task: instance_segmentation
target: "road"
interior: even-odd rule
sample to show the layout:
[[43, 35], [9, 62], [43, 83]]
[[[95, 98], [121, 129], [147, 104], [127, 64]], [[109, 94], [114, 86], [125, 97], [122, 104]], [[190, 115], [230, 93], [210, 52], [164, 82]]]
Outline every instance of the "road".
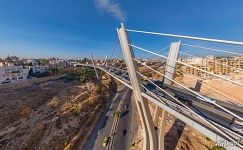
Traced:
[[[189, 94], [186, 92], [181, 91], [183, 90], [178, 90], [178, 88], [173, 88], [172, 92], [173, 91], [176, 95], [182, 95], [188, 97], [191, 101], [192, 99], [192, 105], [188, 107], [190, 107], [195, 110], [195, 111], [208, 118], [215, 121], [220, 124], [226, 127], [228, 127], [232, 121], [233, 120], [233, 116], [232, 115], [227, 113], [213, 105], [206, 102], [200, 101], [198, 100], [196, 96]], [[226, 108], [240, 116], [243, 117], [243, 108], [239, 106], [235, 105], [236, 106], [232, 106], [232, 104], [217, 100], [216, 100], [217, 102], [218, 103], [222, 104], [220, 105]], [[215, 100], [215, 99], [211, 99], [214, 100]]]
[[[166, 89], [172, 91], [172, 93], [174, 93], [176, 97], [180, 97], [181, 96], [186, 97], [192, 101], [192, 104], [190, 105], [186, 104], [187, 106], [196, 112], [209, 119], [216, 122], [221, 125], [229, 129], [233, 119], [233, 117], [232, 115], [227, 113], [213, 105], [206, 102], [205, 102], [198, 100], [198, 98], [192, 94], [182, 89], [175, 87], [166, 87], [160, 86], [164, 89]], [[230, 110], [240, 116], [243, 117], [243, 108], [239, 106], [238, 106], [228, 103], [214, 99], [217, 103], [219, 103], [224, 107]], [[153, 91], [159, 95], [161, 96], [159, 93], [163, 93], [154, 86], [150, 84], [147, 84], [146, 87], [147, 88], [151, 91]], [[179, 103], [167, 95], [162, 94], [162, 98], [163, 97], [170, 100], [171, 101], [180, 105]]]
[[[128, 90], [128, 92], [124, 98], [124, 102], [122, 106], [122, 110], [121, 117], [119, 120], [118, 127], [117, 125], [116, 133], [114, 137], [114, 142], [112, 148], [114, 150], [128, 150], [130, 145], [130, 142], [133, 140], [130, 138], [133, 131], [131, 125], [132, 125], [131, 118], [131, 111], [133, 111], [133, 108], [131, 99], [132, 91], [130, 90]], [[127, 131], [125, 135], [123, 135], [121, 134], [123, 129], [125, 129]], [[126, 104], [128, 107], [126, 110], [124, 107]]]
[[[127, 131], [131, 131], [130, 130], [129, 126], [131, 123], [131, 116], [129, 112], [130, 111], [131, 97], [132, 92], [126, 87], [122, 86], [118, 86], [117, 92], [115, 96], [111, 102], [109, 106], [110, 106], [109, 109], [104, 112], [97, 124], [89, 139], [85, 146], [85, 150], [106, 150], [107, 148], [108, 147], [103, 147], [103, 142], [105, 137], [110, 137], [112, 128], [115, 120], [112, 114], [116, 111], [121, 101], [123, 101], [121, 107], [122, 109], [121, 118], [118, 119], [118, 121], [114, 137], [113, 146], [112, 144], [112, 149], [117, 150], [118, 150], [121, 145], [123, 145], [123, 148], [129, 146], [129, 142], [125, 139], [129, 134], [129, 132], [126, 133], [128, 134], [123, 136], [125, 137], [120, 137], [121, 133], [123, 129], [127, 129]], [[123, 109], [125, 104], [129, 105], [127, 110]], [[109, 138], [109, 143], [111, 142], [111, 138]]]
[[[212, 105], [205, 102], [199, 101], [197, 97], [191, 93], [187, 91], [184, 89], [179, 88], [177, 87], [173, 87], [171, 86], [167, 88], [171, 89], [176, 95], [180, 95], [181, 93], [181, 95], [189, 97], [191, 99], [196, 102], [196, 101], [201, 103], [205, 105], [208, 105], [210, 107], [215, 107], [213, 106]], [[242, 113], [243, 115], [243, 109], [242, 107], [235, 104], [229, 103], [222, 101], [216, 99], [210, 98], [212, 100], [217, 101], [215, 102], [226, 108], [238, 114], [238, 115], [242, 115], [243, 117]]]

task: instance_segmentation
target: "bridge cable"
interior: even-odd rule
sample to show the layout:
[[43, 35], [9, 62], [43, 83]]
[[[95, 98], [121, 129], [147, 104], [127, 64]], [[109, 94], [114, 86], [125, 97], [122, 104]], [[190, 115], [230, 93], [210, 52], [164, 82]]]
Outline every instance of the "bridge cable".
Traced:
[[140, 30], [126, 29], [125, 29], [126, 31], [140, 33], [146, 34], [157, 35], [161, 36], [174, 37], [188, 39], [196, 40], [205, 41], [212, 42], [221, 43], [235, 45], [239, 45], [243, 46], [243, 42], [234, 41], [224, 40], [217, 39], [203, 38], [199, 37], [187, 36], [182, 35], [170, 34], [155, 32], [144, 31]]
[[154, 71], [161, 75], [165, 78], [166, 78], [171, 81], [179, 85], [192, 93], [205, 100], [205, 101], [210, 103], [218, 107], [228, 113], [234, 116], [242, 121], [243, 121], [242, 117], [241, 117], [238, 115], [230, 111], [216, 103], [216, 102], [209, 99], [194, 91], [187, 87], [172, 79], [167, 77], [163, 74], [156, 70], [150, 67], [145, 64], [144, 64], [138, 60], [134, 58], [135, 61], [141, 64]]
[[[169, 96], [170, 97], [175, 100], [179, 103], [185, 107], [183, 107], [179, 106], [181, 105], [173, 104], [173, 101], [172, 103], [173, 105], [177, 105], [173, 107], [179, 108], [178, 107], [181, 109], [188, 108], [184, 110], [189, 110], [189, 111], [197, 116], [200, 114], [198, 114], [192, 110], [182, 103], [177, 99], [166, 91], [160, 87], [152, 81], [143, 75], [139, 72], [136, 72], [143, 78], [144, 78], [152, 84], [154, 85]], [[223, 129], [228, 131], [229, 132], [230, 132], [235, 135], [239, 137], [243, 137], [242, 136], [222, 126], [210, 120], [206, 120], [210, 122], [209, 124], [212, 123], [215, 125], [219, 126], [219, 128], [223, 128]], [[151, 95], [152, 95], [158, 99], [162, 99], [160, 98], [153, 92], [148, 89], [142, 84], [141, 85], [142, 87], [151, 93]], [[116, 69], [121, 70], [125, 72], [127, 72], [129, 71], [121, 69], [115, 68], [113, 69]], [[124, 79], [121, 80], [126, 80], [126, 82], [130, 82], [128, 80]], [[159, 102], [166, 103], [163, 100]], [[118, 76], [117, 76], [117, 77], [121, 78]]]
[[[139, 75], [144, 78], [148, 81], [154, 85], [162, 91], [166, 93], [169, 96], [175, 100], [186, 108], [188, 109], [185, 109], [190, 111], [188, 112], [190, 112], [198, 117], [207, 123], [214, 128], [217, 128], [217, 130], [220, 130], [216, 127], [212, 126], [211, 123], [213, 123], [215, 125], [220, 126], [220, 128], [224, 128], [224, 130], [226, 130], [239, 137], [243, 137], [242, 136], [232, 131], [227, 129], [228, 128], [223, 127], [217, 123], [214, 122], [210, 120], [204, 118], [200, 115], [198, 114], [190, 108], [181, 102], [173, 96], [160, 87], [152, 81], [140, 73], [138, 72]], [[153, 92], [149, 90], [144, 86], [143, 87], [147, 90], [152, 93], [153, 93]], [[157, 96], [156, 97], [160, 99], [162, 99]], [[223, 135], [225, 134], [227, 133], [223, 133]], [[222, 135], [222, 132], [221, 133]]]
[[114, 46], [112, 50], [112, 54], [110, 59], [112, 60], [114, 55], [114, 53], [118, 44], [119, 40], [118, 38], [117, 38]]
[[199, 70], [205, 73], [209, 74], [213, 76], [216, 76], [217, 77], [233, 83], [239, 85], [243, 87], [243, 84], [238, 82], [236, 82], [227, 78], [221, 76], [210, 72], [204, 70], [193, 66], [179, 61], [177, 60], [172, 59], [160, 54], [158, 54], [149, 50], [143, 48], [130, 44], [128, 44], [134, 48], [150, 53], [156, 55], [160, 57], [165, 58], [167, 59], [181, 64], [195, 69], [198, 70]]
[[[211, 124], [206, 120], [208, 119], [203, 118], [203, 117], [196, 113], [188, 107], [186, 105], [186, 108], [201, 119], [205, 121], [206, 122], [215, 129], [222, 134], [231, 140], [231, 141], [236, 142], [234, 139], [225, 133], [223, 132], [215, 126]], [[155, 83], [156, 87], [157, 87], [161, 90], [163, 88], [161, 88], [157, 85]], [[241, 144], [237, 143], [242, 149], [243, 147]], [[157, 72], [157, 71], [149, 67], [151, 69]], [[169, 79], [171, 78], [168, 78], [164, 76], [165, 78]], [[160, 73], [162, 76], [164, 75]], [[145, 66], [147, 65], [142, 64]], [[183, 106], [185, 107], [184, 103]], [[176, 82], [177, 81], [173, 82], [176, 83]], [[134, 60], [136, 61], [135, 58]], [[137, 62], [139, 62], [138, 60]]]
[[191, 47], [202, 49], [213, 51], [221, 52], [231, 54], [243, 56], [243, 54], [229, 51], [220, 49], [210, 48], [205, 47], [201, 46], [187, 44], [181, 43], [181, 45]]
[[[221, 130], [216, 127], [214, 128], [217, 130], [219, 130], [217, 131], [224, 135], [230, 140], [236, 143], [239, 147], [243, 148], [243, 146], [239, 143], [235, 141], [233, 140], [235, 139], [233, 139], [225, 133], [221, 131]], [[120, 79], [117, 77], [118, 80], [127, 86], [127, 87], [132, 88], [131, 85], [123, 81], [125, 79]], [[107, 72], [111, 73], [108, 71], [106, 71], [106, 69], [99, 68], [102, 70], [106, 72]], [[112, 72], [111, 75], [112, 73], [115, 77], [116, 76], [118, 75], [114, 75]], [[206, 119], [202, 118], [200, 119], [205, 120]], [[212, 126], [211, 123], [210, 125]], [[200, 118], [200, 114], [199, 117]]]
[[[227, 95], [222, 93], [223, 92], [219, 92], [221, 91], [216, 88], [210, 85], [210, 84], [206, 82], [198, 81], [202, 84], [203, 84], [208, 87], [216, 93], [218, 94], [216, 95], [220, 95], [228, 99], [230, 99], [232, 100], [232, 99], [233, 98]], [[239, 98], [235, 96], [232, 96], [235, 97], [233, 99], [234, 100], [229, 102], [236, 104], [237, 105], [243, 105], [239, 103], [238, 104]], [[188, 73], [184, 72], [182, 72], [186, 74]], [[229, 101], [227, 99], [228, 103]]]
[[[159, 53], [165, 50], [168, 50], [166, 49], [170, 47], [170, 45], [167, 45], [167, 46], [163, 48], [160, 50], [156, 51], [156, 53]], [[147, 59], [153, 56], [153, 54], [151, 54], [144, 59]]]
[[[234, 67], [227, 64], [220, 63], [215, 60], [214, 61], [213, 59], [214, 63], [225, 66], [231, 68], [232, 68]], [[183, 52], [178, 52], [184, 55], [190, 56], [192, 57], [201, 58], [198, 56], [194, 55]], [[240, 70], [242, 70], [241, 67]]]

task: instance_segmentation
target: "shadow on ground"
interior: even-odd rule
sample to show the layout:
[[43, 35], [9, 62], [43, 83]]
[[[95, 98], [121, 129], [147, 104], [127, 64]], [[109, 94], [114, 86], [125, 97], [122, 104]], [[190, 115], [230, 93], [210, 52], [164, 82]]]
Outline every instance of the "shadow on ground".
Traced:
[[186, 124], [181, 121], [178, 119], [176, 119], [169, 131], [166, 133], [165, 138], [165, 149], [168, 150], [175, 150], [178, 143], [180, 139], [184, 129], [186, 125]]

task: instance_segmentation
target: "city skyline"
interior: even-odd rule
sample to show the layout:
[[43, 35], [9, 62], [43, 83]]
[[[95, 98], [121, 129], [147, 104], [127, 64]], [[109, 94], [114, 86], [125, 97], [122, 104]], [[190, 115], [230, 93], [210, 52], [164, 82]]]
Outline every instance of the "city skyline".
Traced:
[[[201, 2], [195, 2], [191, 1], [185, 2], [161, 2], [157, 1], [153, 3], [136, 1], [114, 1], [106, 0], [80, 1], [76, 0], [71, 3], [67, 1], [51, 1], [53, 2], [45, 1], [40, 2], [20, 1], [4, 1], [0, 2], [0, 57], [2, 58], [8, 55], [16, 55], [22, 57], [31, 57], [35, 58], [48, 57], [73, 58], [88, 57], [91, 52], [97, 57], [102, 58], [109, 54], [114, 45], [117, 38], [116, 28], [123, 22], [130, 28], [134, 28], [144, 30], [195, 36], [217, 38], [222, 39], [242, 41], [242, 32], [243, 21], [239, 19], [243, 16], [243, 12], [241, 8], [242, 1], [231, 3], [227, 1], [220, 1], [220, 5], [216, 2], [207, 1]], [[172, 40], [156, 39], [151, 39], [148, 37], [143, 37], [137, 38], [137, 34], [132, 34], [134, 44], [142, 42], [145, 47], [150, 47], [157, 50], [167, 45]], [[241, 49], [236, 49], [236, 53], [242, 51]], [[115, 54], [118, 55], [119, 47]], [[137, 8], [137, 4], [142, 4]], [[151, 13], [146, 13], [148, 11]]]

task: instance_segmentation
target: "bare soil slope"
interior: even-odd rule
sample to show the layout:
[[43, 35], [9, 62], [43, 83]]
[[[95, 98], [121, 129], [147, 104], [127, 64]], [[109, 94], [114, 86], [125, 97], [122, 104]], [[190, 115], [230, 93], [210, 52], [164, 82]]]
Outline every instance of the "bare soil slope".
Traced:
[[112, 88], [112, 81], [110, 77], [105, 75], [105, 76], [100, 84], [94, 83], [82, 83], [75, 81], [71, 81], [67, 82], [63, 79], [53, 79], [25, 84], [12, 85], [0, 88], [0, 149], [3, 150], [39, 149], [43, 150], [52, 149], [78, 149], [82, 141], [86, 136], [89, 131], [90, 127], [93, 122], [96, 115], [101, 109], [106, 100], [109, 98]]

